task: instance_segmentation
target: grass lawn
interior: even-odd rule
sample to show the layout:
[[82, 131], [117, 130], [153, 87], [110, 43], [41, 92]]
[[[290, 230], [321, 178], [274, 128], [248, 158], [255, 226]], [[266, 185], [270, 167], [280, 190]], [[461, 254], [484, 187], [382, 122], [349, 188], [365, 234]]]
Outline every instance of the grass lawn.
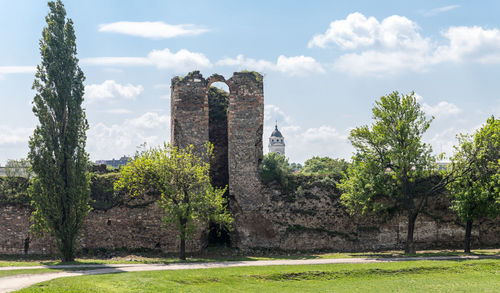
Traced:
[[[0, 255], [0, 267], [15, 266], [65, 265], [68, 264], [135, 264], [139, 263], [150, 264], [162, 264], [188, 262], [238, 261], [254, 261], [265, 260], [298, 259], [341, 258], [363, 257], [374, 258], [399, 257], [448, 256], [453, 256], [468, 255], [459, 250], [434, 250], [430, 251], [420, 251], [414, 255], [407, 255], [400, 251], [369, 252], [355, 253], [293, 253], [289, 254], [279, 253], [274, 253], [270, 255], [267, 251], [260, 254], [250, 255], [242, 255], [234, 251], [219, 251], [206, 255], [193, 257], [189, 257], [186, 261], [182, 261], [175, 256], [156, 256], [124, 255], [106, 259], [92, 258], [78, 258], [73, 262], [69, 262], [63, 263], [52, 256], [12, 255]], [[473, 250], [471, 255], [491, 255], [500, 256], [500, 249], [491, 249], [487, 250]]]
[[34, 274], [51, 273], [67, 271], [72, 271], [91, 270], [96, 268], [76, 268], [56, 269], [44, 268], [42, 269], [32, 269], [12, 270], [0, 270], [0, 278], [10, 276], [28, 274]]
[[482, 260], [436, 261], [424, 261], [384, 263], [315, 265], [287, 266], [248, 267], [189, 270], [142, 272], [62, 278], [38, 284], [19, 292], [316, 292], [320, 291], [339, 292], [497, 292], [500, 287], [500, 259], [484, 259]]

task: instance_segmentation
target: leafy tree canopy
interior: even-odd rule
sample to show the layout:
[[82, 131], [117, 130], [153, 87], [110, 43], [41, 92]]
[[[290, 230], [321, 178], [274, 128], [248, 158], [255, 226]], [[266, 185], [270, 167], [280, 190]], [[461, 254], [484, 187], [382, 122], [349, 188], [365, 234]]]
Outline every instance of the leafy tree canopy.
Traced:
[[456, 153], [452, 159], [452, 167], [451, 171], [460, 174], [449, 186], [452, 200], [452, 208], [456, 211], [463, 221], [467, 223], [465, 239], [465, 251], [470, 253], [470, 238], [473, 221], [485, 217], [496, 217], [500, 209], [500, 120], [490, 117], [482, 128], [477, 131], [474, 136], [468, 135], [459, 135], [459, 145], [456, 149]]
[[336, 177], [341, 177], [347, 170], [349, 163], [343, 159], [334, 159], [327, 157], [322, 157], [314, 156], [314, 157], [305, 161], [304, 166], [301, 171], [301, 173], [308, 174], [315, 174], [328, 175]]
[[346, 178], [342, 180], [340, 187], [344, 192], [341, 198], [344, 205], [352, 212], [359, 211], [363, 213], [370, 211], [378, 211], [390, 205], [403, 208], [408, 212], [408, 232], [406, 252], [414, 253], [413, 238], [413, 231], [416, 218], [423, 206], [426, 197], [441, 189], [444, 183], [429, 185], [429, 177], [436, 171], [435, 158], [431, 154], [431, 146], [422, 142], [422, 137], [430, 125], [432, 119], [427, 119], [413, 93], [409, 95], [401, 95], [396, 91], [378, 100], [372, 110], [374, 122], [371, 126], [361, 126], [352, 130], [349, 139], [356, 150], [352, 165], [348, 168]]
[[287, 159], [284, 155], [276, 153], [269, 153], [264, 156], [262, 163], [262, 167], [261, 178], [263, 183], [268, 183], [274, 181], [278, 183], [283, 189], [287, 189], [290, 184], [290, 178], [292, 174], [292, 169]]
[[127, 190], [132, 197], [139, 196], [145, 193], [155, 193], [159, 198], [159, 202], [165, 212], [164, 222], [175, 224], [178, 230], [181, 243], [180, 252], [180, 258], [185, 260], [185, 240], [195, 232], [195, 228], [210, 222], [231, 228], [232, 218], [226, 208], [227, 204], [226, 200], [223, 196], [226, 189], [213, 188], [210, 182], [209, 171], [210, 167], [208, 162], [212, 152], [212, 146], [208, 147], [206, 153], [202, 156], [195, 154], [194, 147], [191, 145], [185, 149], [181, 149], [166, 144], [162, 146], [145, 150], [137, 154], [133, 160], [121, 169], [121, 177], [114, 188]]

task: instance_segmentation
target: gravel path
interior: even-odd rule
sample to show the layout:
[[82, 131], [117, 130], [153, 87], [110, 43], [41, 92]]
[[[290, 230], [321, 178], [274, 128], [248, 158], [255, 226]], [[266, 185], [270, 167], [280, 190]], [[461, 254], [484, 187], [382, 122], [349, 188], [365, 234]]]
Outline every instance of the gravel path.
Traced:
[[[82, 265], [31, 266], [17, 267], [0, 267], [0, 270], [42, 269], [44, 268], [55, 269], [72, 269], [72, 271], [34, 274], [27, 274], [4, 277], [0, 278], [0, 293], [16, 291], [30, 286], [34, 284], [62, 277], [67, 277], [127, 272], [168, 270], [199, 269], [233, 267], [254, 266], [289, 265], [308, 265], [323, 264], [370, 263], [427, 260], [452, 260], [475, 259], [497, 259], [500, 257], [494, 256], [443, 256], [441, 257], [411, 257], [389, 258], [355, 258], [321, 259], [289, 260], [244, 261], [235, 261], [196, 263], [158, 264], [138, 264]], [[78, 271], [77, 268], [88, 269]]]

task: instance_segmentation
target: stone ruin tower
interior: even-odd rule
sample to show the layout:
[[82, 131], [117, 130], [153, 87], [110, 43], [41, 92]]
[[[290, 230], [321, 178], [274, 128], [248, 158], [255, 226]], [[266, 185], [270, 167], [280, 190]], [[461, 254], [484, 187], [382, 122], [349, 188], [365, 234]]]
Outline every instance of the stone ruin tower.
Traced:
[[[260, 234], [267, 229], [267, 224], [262, 222], [261, 207], [262, 202], [261, 193], [260, 169], [263, 155], [263, 144], [262, 140], [263, 130], [264, 101], [263, 90], [263, 77], [257, 72], [235, 72], [232, 77], [227, 80], [221, 75], [215, 74], [206, 79], [197, 71], [193, 71], [182, 78], [174, 77], [171, 84], [171, 144], [178, 147], [185, 147], [192, 144], [198, 152], [202, 152], [207, 141], [214, 143], [214, 160], [211, 166], [212, 183], [217, 186], [229, 185], [229, 204], [231, 212], [235, 219], [235, 230], [231, 235], [231, 245], [242, 248], [260, 245], [254, 241], [256, 234]], [[229, 93], [210, 87], [213, 82], [222, 82], [228, 85]]]

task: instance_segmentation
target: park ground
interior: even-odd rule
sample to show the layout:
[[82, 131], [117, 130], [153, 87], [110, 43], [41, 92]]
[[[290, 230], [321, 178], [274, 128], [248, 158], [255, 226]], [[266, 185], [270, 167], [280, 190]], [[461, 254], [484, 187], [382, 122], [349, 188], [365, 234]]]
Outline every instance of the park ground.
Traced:
[[[264, 256], [257, 254], [249, 255], [228, 255], [224, 252], [204, 257], [191, 257], [185, 263], [173, 257], [123, 254], [109, 259], [89, 258], [81, 258], [71, 263], [62, 263], [49, 257], [24, 257], [0, 256], [0, 293], [2, 289], [2, 280], [21, 283], [25, 280], [32, 280], [22, 292], [208, 292], [260, 291], [285, 292], [313, 292], [317, 291], [354, 292], [382, 292], [386, 291], [409, 292], [496, 292], [500, 286], [500, 248], [487, 250], [475, 250], [471, 255], [452, 250], [419, 251], [416, 255], [405, 255], [400, 251], [353, 253], [289, 254], [279, 254]], [[40, 283], [33, 281], [35, 277], [39, 277]]]

